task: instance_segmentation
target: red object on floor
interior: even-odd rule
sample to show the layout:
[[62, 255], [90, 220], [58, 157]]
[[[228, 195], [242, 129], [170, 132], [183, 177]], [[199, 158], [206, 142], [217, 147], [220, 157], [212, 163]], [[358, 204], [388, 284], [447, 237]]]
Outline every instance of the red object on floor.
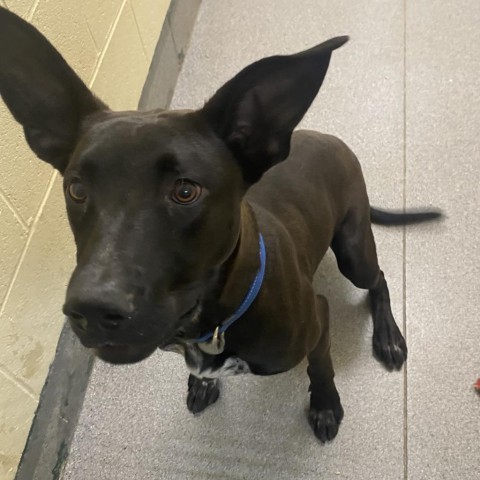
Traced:
[[478, 378], [474, 385], [475, 390], [479, 393], [480, 393], [480, 378]]

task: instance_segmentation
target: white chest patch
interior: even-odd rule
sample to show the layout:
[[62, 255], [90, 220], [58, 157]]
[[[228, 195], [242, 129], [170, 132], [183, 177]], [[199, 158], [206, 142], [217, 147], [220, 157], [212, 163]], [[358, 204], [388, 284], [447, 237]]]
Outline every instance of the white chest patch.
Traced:
[[250, 369], [247, 363], [238, 357], [228, 357], [221, 366], [202, 369], [202, 365], [188, 364], [187, 362], [187, 366], [191, 373], [197, 377], [202, 378], [217, 378], [247, 373], [250, 373]]
[[217, 378], [241, 374], [250, 373], [249, 365], [243, 360], [234, 356], [227, 357], [222, 361], [221, 356], [212, 356], [204, 353], [194, 344], [188, 345], [173, 345], [164, 349], [183, 355], [185, 359], [187, 367], [192, 374], [199, 378]]

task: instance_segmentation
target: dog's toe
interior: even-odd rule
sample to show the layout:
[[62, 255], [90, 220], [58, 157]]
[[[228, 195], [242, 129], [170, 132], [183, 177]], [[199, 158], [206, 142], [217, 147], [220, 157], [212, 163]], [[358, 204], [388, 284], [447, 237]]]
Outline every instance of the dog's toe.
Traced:
[[333, 440], [337, 434], [343, 415], [343, 410], [335, 412], [335, 411], [331, 409], [317, 410], [311, 407], [309, 411], [308, 420], [317, 438], [323, 443]]
[[375, 357], [379, 360], [390, 370], [396, 369], [399, 370], [407, 359], [407, 346], [404, 338], [396, 324], [394, 329], [386, 329], [382, 331], [374, 331], [373, 340], [373, 349]]
[[187, 407], [191, 412], [195, 414], [199, 413], [218, 400], [219, 396], [218, 380], [214, 379], [200, 379], [190, 374], [188, 382]]

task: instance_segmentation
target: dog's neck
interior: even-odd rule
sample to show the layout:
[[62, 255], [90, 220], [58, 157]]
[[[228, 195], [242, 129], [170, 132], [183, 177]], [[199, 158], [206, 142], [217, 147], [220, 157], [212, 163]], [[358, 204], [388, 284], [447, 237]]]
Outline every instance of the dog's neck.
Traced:
[[222, 266], [216, 281], [216, 285], [212, 290], [210, 296], [204, 301], [199, 323], [202, 331], [196, 334], [205, 333], [205, 330], [212, 330], [219, 326], [239, 308], [251, 286], [256, 276], [260, 266], [259, 247], [259, 233], [257, 223], [251, 206], [244, 200], [241, 206], [241, 213], [239, 235], [236, 245], [232, 253]]
[[257, 222], [251, 207], [246, 201], [242, 201], [241, 210], [241, 222], [239, 238], [235, 249], [230, 257], [225, 264], [224, 274], [223, 278], [224, 284], [218, 301], [233, 313], [240, 305], [252, 284], [259, 269], [260, 264], [259, 249], [259, 234]]

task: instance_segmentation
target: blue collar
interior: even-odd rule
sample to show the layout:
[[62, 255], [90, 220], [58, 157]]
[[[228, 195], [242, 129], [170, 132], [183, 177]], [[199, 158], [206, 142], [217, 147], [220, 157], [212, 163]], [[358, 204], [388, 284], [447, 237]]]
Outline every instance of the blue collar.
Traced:
[[261, 288], [264, 278], [266, 263], [266, 251], [263, 236], [259, 233], [260, 261], [260, 266], [256, 276], [247, 294], [238, 309], [224, 322], [212, 332], [210, 332], [194, 340], [195, 343], [202, 343], [212, 339], [215, 335], [222, 334], [236, 321], [245, 313], [255, 300]]

